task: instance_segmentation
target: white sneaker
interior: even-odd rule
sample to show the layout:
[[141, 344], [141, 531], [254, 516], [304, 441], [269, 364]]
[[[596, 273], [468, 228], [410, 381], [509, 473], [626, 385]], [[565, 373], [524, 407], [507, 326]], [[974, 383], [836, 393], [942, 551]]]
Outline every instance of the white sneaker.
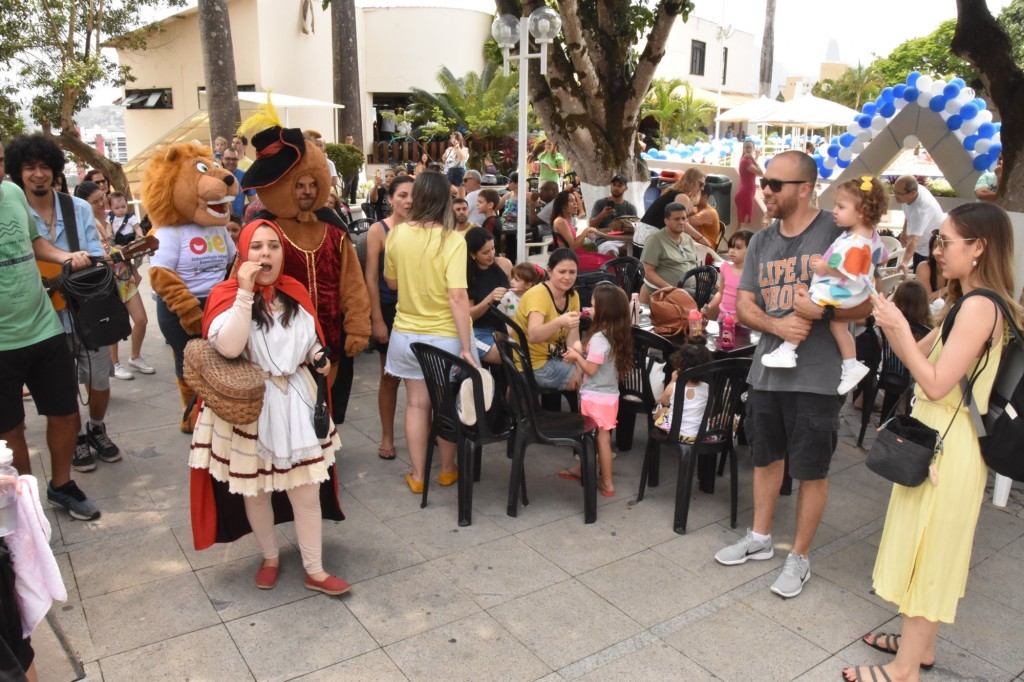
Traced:
[[141, 355], [136, 358], [131, 358], [126, 364], [133, 369], [138, 371], [143, 374], [150, 375], [155, 373], [155, 369], [146, 362], [144, 358]]
[[133, 373], [126, 368], [120, 363], [115, 363], [113, 373], [114, 377], [120, 380], [131, 380], [135, 378]]
[[844, 395], [857, 386], [870, 371], [868, 367], [862, 363], [858, 362], [853, 366], [848, 369], [845, 365], [842, 371], [841, 380], [837, 390], [838, 395]]
[[798, 355], [794, 351], [785, 349], [781, 346], [775, 350], [762, 356], [761, 361], [763, 366], [771, 368], [795, 368]]

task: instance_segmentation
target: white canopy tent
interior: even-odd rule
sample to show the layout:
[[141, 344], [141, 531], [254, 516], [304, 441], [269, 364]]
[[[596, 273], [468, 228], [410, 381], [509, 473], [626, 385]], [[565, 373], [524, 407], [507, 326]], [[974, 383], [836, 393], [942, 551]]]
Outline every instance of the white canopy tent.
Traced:
[[718, 118], [722, 122], [760, 121], [762, 117], [772, 115], [770, 114], [783, 104], [762, 95], [759, 99], [752, 100], [725, 112]]
[[257, 105], [266, 104], [268, 96], [276, 109], [283, 110], [285, 127], [289, 127], [288, 114], [290, 108], [328, 108], [336, 110], [343, 109], [344, 106], [330, 102], [289, 95], [276, 92], [271, 93], [263, 92], [248, 92], [238, 91], [238, 98], [241, 103], [249, 103]]
[[771, 125], [788, 126], [797, 125], [801, 127], [822, 128], [833, 126], [847, 126], [860, 113], [855, 110], [835, 102], [816, 97], [812, 95], [805, 95], [786, 102], [781, 103], [774, 109], [761, 116], [749, 119], [751, 122], [764, 123]]

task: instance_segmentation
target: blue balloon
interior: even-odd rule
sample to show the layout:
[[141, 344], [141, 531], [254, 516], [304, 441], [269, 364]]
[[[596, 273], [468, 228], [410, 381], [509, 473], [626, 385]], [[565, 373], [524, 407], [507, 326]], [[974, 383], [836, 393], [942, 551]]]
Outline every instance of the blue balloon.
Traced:
[[840, 158], [837, 158], [836, 162], [836, 166], [840, 168], [846, 168], [850, 165], [851, 161], [847, 161]]
[[830, 144], [827, 148], [827, 152], [828, 156], [835, 158], [839, 156], [838, 155], [841, 147], [837, 144]]
[[828, 167], [823, 167], [819, 169], [819, 173], [823, 179], [827, 179], [833, 174], [833, 169], [827, 168]]
[[877, 106], [875, 102], [871, 101], [872, 102], [867, 102], [863, 105], [862, 110], [863, 114], [872, 117], [874, 116], [877, 110]]
[[1002, 122], [993, 122], [993, 126], [994, 125], [997, 132], [1001, 131]]
[[1001, 143], [992, 143], [989, 148], [988, 153], [994, 160], [998, 157], [1002, 150], [1002, 146]]
[[974, 98], [971, 102], [977, 106], [979, 110], [984, 110], [987, 108], [987, 104], [984, 99], [978, 98]]
[[857, 121], [860, 127], [864, 129], [870, 128], [872, 119], [872, 117], [865, 114], [863, 114], [857, 117]]
[[818, 153], [817, 152], [812, 155], [812, 158], [819, 167], [821, 166], [823, 161], [823, 157]]
[[970, 120], [976, 117], [979, 112], [978, 108], [972, 101], [964, 104], [961, 108], [959, 114], [963, 120]]
[[993, 160], [988, 153], [984, 154], [980, 154], [973, 159], [973, 167], [979, 171], [987, 171], [992, 164]]
[[973, 151], [976, 143], [980, 137], [977, 135], [970, 135], [965, 138], [963, 142], [964, 148], [968, 151]]
[[949, 130], [954, 131], [958, 130], [963, 124], [963, 120], [961, 116], [957, 114], [954, 114], [949, 117], [946, 122]]
[[917, 88], [912, 85], [908, 85], [903, 92], [903, 98], [908, 102], [915, 102], [919, 96], [920, 92]]
[[992, 137], [996, 131], [994, 124], [987, 122], [983, 123], [978, 127], [977, 134], [979, 138], [983, 138], [987, 139]]
[[961, 89], [967, 86], [965, 80], [959, 77], [956, 77], [950, 80], [950, 84], [955, 84]]
[[840, 144], [839, 140], [839, 136], [833, 136], [830, 141], [830, 144]]
[[943, 94], [947, 99], [951, 99], [957, 97], [961, 91], [962, 87], [951, 81], [951, 82], [947, 84], [943, 90]]
[[923, 75], [918, 71], [914, 71], [907, 75], [906, 82], [907, 86], [914, 86], [919, 78]]
[[851, 146], [853, 142], [857, 139], [856, 136], [848, 132], [841, 135], [838, 140], [841, 147], [847, 147]]
[[878, 113], [885, 118], [890, 118], [895, 115], [896, 109], [894, 102], [886, 102], [879, 108]]
[[894, 101], [895, 97], [894, 87], [885, 87], [881, 92], [880, 97], [883, 101], [888, 102]]
[[946, 104], [947, 98], [942, 95], [937, 95], [930, 100], [929, 107], [933, 112], [940, 112], [944, 110]]
[[893, 99], [903, 98], [908, 85], [900, 83], [893, 87]]

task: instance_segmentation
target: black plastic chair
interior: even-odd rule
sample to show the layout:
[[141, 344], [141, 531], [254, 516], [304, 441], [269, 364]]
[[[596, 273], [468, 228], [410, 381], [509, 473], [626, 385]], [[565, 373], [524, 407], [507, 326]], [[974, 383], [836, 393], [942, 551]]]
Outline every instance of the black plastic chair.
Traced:
[[[497, 332], [495, 338], [510, 390], [510, 406], [516, 422], [516, 437], [510, 478], [507, 511], [507, 516], [516, 517], [521, 490], [523, 506], [528, 506], [524, 462], [526, 449], [531, 443], [571, 447], [579, 458], [584, 499], [584, 520], [586, 524], [595, 523], [597, 514], [596, 497], [597, 491], [596, 426], [591, 419], [577, 413], [553, 412], [539, 408], [534, 398], [539, 392], [530, 371], [527, 353], [504, 334]], [[516, 368], [515, 357], [527, 371], [521, 372]]]
[[[516, 425], [509, 417], [509, 411], [502, 395], [495, 391], [491, 410], [485, 412], [482, 383], [478, 370], [460, 357], [423, 343], [413, 343], [411, 348], [421, 367], [431, 402], [432, 418], [425, 463], [421, 509], [427, 505], [431, 465], [436, 438], [440, 437], [456, 444], [458, 475], [458, 526], [467, 526], [472, 524], [472, 505], [473, 483], [479, 481], [483, 446], [491, 443], [507, 441], [511, 453]], [[464, 425], [458, 417], [456, 407], [459, 384], [468, 377], [473, 383], [477, 422], [472, 426]]]
[[348, 230], [353, 237], [366, 233], [375, 221], [368, 218], [354, 219], [349, 225]]
[[648, 431], [653, 427], [653, 411], [661, 395], [654, 395], [650, 379], [650, 375], [656, 362], [667, 363], [669, 357], [675, 349], [671, 341], [651, 332], [633, 326], [632, 330], [633, 352], [633, 368], [619, 384], [620, 395], [616, 431], [616, 445], [620, 451], [626, 451], [631, 449], [636, 416], [639, 412], [646, 412]]
[[[564, 395], [572, 412], [579, 412], [579, 396], [577, 391], [560, 391], [553, 389], [538, 389], [544, 408], [553, 411], [559, 411], [561, 404], [561, 399]], [[536, 387], [536, 382], [533, 378], [532, 362], [531, 364], [528, 351], [529, 345], [526, 333], [515, 320], [505, 315], [492, 303], [489, 307], [506, 325], [515, 335], [516, 341], [520, 347], [527, 350], [524, 371], [529, 373], [531, 384]]]
[[628, 296], [640, 293], [643, 283], [645, 269], [643, 264], [639, 259], [629, 256], [622, 256], [613, 259], [603, 264], [599, 270], [611, 273], [616, 277], [618, 286], [624, 290]]
[[702, 308], [709, 303], [715, 293], [718, 277], [718, 272], [713, 266], [703, 265], [687, 271], [679, 281], [677, 286], [684, 289], [688, 280], [695, 279], [694, 293], [693, 297], [698, 307]]
[[361, 209], [365, 218], [370, 220], [372, 224], [372, 222], [377, 222], [376, 212], [372, 204], [364, 201], [361, 205]]
[[[878, 366], [878, 372], [870, 371], [861, 384], [862, 390], [862, 412], [861, 427], [858, 435], [857, 446], [863, 448], [863, 439], [870, 421], [875, 400], [879, 391], [883, 391], [884, 395], [880, 415], [880, 422], [884, 422], [896, 412], [902, 397], [914, 382], [910, 373], [893, 351], [884, 334], [876, 330], [873, 317], [868, 317], [868, 329], [876, 338], [878, 345], [878, 359], [872, 364], [867, 364], [875, 358], [868, 358], [866, 364], [873, 370]], [[932, 331], [929, 327], [912, 322], [910, 326], [916, 338], [922, 338]]]
[[[746, 380], [752, 361], [746, 358], [736, 358], [717, 361], [682, 372], [677, 379], [674, 401], [675, 408], [668, 433], [656, 427], [651, 429], [642, 467], [637, 503], [643, 499], [647, 485], [657, 487], [661, 445], [675, 446], [680, 455], [673, 526], [676, 533], [685, 534], [694, 475], [698, 459], [711, 457], [710, 466], [705, 469], [714, 480], [714, 455], [726, 454], [730, 462], [731, 528], [737, 528], [738, 466], [733, 440], [736, 417], [742, 410], [741, 396], [747, 387]], [[708, 384], [708, 399], [698, 433], [694, 443], [679, 443], [678, 438], [685, 401], [684, 396], [687, 381], [698, 379]]]

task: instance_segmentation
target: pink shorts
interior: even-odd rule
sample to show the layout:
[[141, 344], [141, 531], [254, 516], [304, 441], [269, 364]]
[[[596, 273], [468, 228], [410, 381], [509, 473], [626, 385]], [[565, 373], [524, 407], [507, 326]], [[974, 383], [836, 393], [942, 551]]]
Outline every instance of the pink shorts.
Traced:
[[583, 415], [592, 418], [599, 429], [610, 431], [616, 427], [619, 396], [609, 394], [586, 392], [581, 392], [581, 403], [580, 408]]

